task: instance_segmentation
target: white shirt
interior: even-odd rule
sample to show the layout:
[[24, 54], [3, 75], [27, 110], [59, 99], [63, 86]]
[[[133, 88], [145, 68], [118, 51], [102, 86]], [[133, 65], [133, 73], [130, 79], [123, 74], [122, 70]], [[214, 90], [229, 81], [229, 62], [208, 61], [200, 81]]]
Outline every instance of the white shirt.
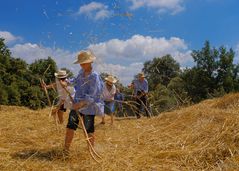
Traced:
[[[67, 93], [61, 85], [58, 79], [56, 77], [56, 85], [59, 98], [59, 102], [58, 103], [60, 103], [62, 101], [64, 101], [64, 106], [66, 109], [70, 109], [72, 107], [72, 103], [70, 98]], [[74, 98], [75, 91], [73, 87], [69, 86], [66, 87], [66, 88], [70, 93], [73, 98]]]
[[116, 92], [116, 88], [114, 84], [112, 86], [111, 90], [109, 91], [106, 85], [106, 84], [105, 82], [103, 89], [103, 99], [106, 100], [114, 100], [114, 96]]

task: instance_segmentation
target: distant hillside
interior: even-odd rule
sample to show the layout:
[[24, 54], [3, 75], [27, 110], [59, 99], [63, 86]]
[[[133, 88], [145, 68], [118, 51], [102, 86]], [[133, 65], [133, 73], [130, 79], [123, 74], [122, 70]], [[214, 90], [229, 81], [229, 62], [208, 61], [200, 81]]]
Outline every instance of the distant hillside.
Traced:
[[[99, 165], [89, 155], [81, 128], [77, 130], [76, 135], [71, 148], [71, 154], [69, 158], [65, 158], [62, 153], [62, 148], [64, 141], [66, 119], [64, 125], [56, 125], [51, 117], [49, 117], [49, 109], [35, 111], [20, 107], [1, 106], [0, 111], [0, 169], [5, 170], [78, 170], [161, 170], [239, 170], [239, 93], [235, 94], [230, 94], [218, 99], [207, 100], [195, 105], [168, 113], [163, 113], [156, 117], [150, 119], [144, 118], [138, 120], [130, 118], [129, 119], [117, 118], [113, 127], [109, 124], [104, 125], [100, 125], [100, 118], [96, 118], [96, 151], [104, 157]], [[67, 113], [64, 118], [67, 119]]]

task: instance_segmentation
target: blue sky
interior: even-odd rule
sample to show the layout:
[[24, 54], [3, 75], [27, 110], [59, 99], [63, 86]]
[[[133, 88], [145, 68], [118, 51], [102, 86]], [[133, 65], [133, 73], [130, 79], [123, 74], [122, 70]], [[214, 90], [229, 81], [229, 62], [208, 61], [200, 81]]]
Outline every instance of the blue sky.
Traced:
[[50, 55], [56, 61], [59, 68], [66, 67], [76, 73], [80, 70], [79, 66], [72, 64], [78, 51], [85, 49], [91, 49], [98, 58], [93, 67], [99, 72], [105, 72], [117, 76], [123, 84], [127, 85], [132, 80], [134, 75], [141, 71], [144, 62], [148, 60], [168, 54], [172, 55], [176, 61], [180, 63], [181, 67], [189, 67], [194, 65], [193, 60], [190, 55], [192, 50], [198, 50], [202, 48], [205, 40], [209, 40], [212, 46], [217, 47], [223, 45], [229, 48], [233, 48], [236, 53], [236, 57], [235, 61], [238, 61], [239, 41], [239, 14], [238, 9], [239, 5], [239, 1], [235, 0], [124, 0], [72, 0], [68, 1], [64, 0], [0, 0], [1, 4], [0, 17], [0, 37], [5, 38], [5, 42], [10, 49], [14, 57], [19, 57], [30, 63], [39, 58], [46, 58]]

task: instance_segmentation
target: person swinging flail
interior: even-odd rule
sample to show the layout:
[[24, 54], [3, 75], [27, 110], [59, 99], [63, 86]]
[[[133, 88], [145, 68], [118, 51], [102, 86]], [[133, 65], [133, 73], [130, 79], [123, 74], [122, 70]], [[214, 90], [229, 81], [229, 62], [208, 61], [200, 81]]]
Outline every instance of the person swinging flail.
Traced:
[[66, 110], [71, 108], [72, 104], [67, 94], [63, 88], [62, 86], [64, 86], [71, 94], [71, 96], [74, 96], [74, 89], [72, 86], [71, 87], [67, 78], [68, 75], [65, 70], [59, 70], [58, 72], [54, 73], [55, 77], [55, 82], [51, 84], [47, 85], [43, 82], [42, 85], [43, 88], [48, 89], [52, 88], [57, 90], [59, 100], [58, 101], [54, 108], [52, 109], [51, 113], [55, 120], [57, 120], [57, 122], [61, 124], [64, 122], [63, 115]]

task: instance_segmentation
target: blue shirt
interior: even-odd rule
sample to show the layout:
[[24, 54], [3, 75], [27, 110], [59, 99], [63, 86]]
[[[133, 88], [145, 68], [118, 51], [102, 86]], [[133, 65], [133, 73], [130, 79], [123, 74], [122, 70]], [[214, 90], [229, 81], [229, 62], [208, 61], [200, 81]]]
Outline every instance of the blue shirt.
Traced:
[[134, 95], [138, 95], [137, 94], [138, 91], [142, 91], [143, 90], [146, 94], [148, 91], [148, 82], [145, 78], [142, 82], [138, 80], [135, 80], [134, 83]]
[[78, 76], [73, 80], [75, 89], [76, 93], [75, 91], [74, 102], [76, 103], [81, 101], [85, 101], [87, 103], [86, 107], [84, 107], [78, 110], [83, 114], [88, 115], [95, 115], [97, 114], [102, 115], [104, 112], [104, 103], [101, 96], [102, 95], [103, 87], [103, 82], [99, 74], [94, 71], [92, 71], [89, 75], [85, 77], [84, 75], [84, 71], [82, 70], [80, 70]]

